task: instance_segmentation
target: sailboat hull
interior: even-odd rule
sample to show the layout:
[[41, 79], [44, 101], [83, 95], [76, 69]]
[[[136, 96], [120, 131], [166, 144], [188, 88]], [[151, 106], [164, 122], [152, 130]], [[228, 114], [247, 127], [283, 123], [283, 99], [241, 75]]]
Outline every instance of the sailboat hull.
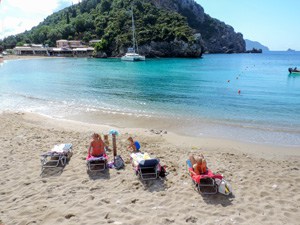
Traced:
[[134, 56], [130, 55], [126, 55], [122, 57], [121, 56], [121, 60], [126, 61], [133, 61], [131, 62], [136, 61], [145, 61], [145, 56], [137, 55]]

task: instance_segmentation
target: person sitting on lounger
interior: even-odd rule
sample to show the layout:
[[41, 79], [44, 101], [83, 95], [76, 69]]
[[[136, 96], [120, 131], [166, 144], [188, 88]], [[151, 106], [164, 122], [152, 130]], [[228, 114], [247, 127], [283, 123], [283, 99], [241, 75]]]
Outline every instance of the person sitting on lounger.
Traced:
[[194, 172], [198, 175], [205, 173], [206, 173], [207, 169], [207, 167], [206, 160], [205, 160], [203, 155], [201, 154], [200, 156], [196, 156], [190, 155], [190, 157], [189, 158], [193, 166]]
[[127, 139], [129, 142], [129, 147], [128, 145], [127, 149], [133, 152], [139, 152], [140, 146], [139, 142], [135, 141], [134, 141], [132, 137], [130, 137]]
[[104, 155], [105, 153], [104, 146], [104, 142], [102, 140], [100, 135], [96, 133], [95, 132], [92, 136], [93, 139], [90, 144], [88, 151], [88, 155], [91, 156], [89, 155], [96, 157], [100, 157]]

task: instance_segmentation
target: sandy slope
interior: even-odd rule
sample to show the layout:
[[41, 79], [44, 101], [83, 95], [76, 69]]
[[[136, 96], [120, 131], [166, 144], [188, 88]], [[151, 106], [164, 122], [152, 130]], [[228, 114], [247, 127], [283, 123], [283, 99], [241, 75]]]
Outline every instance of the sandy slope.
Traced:
[[[150, 130], [136, 129], [119, 129], [122, 135], [118, 137], [118, 150], [126, 162], [126, 169], [118, 171], [111, 169], [106, 173], [101, 173], [97, 175], [89, 175], [86, 171], [85, 158], [90, 136], [94, 131], [106, 133], [110, 128], [106, 126], [92, 125], [51, 119], [31, 114], [11, 113], [0, 114], [0, 151], [2, 156], [0, 160], [0, 221], [4, 224], [146, 224], [299, 224], [300, 218], [300, 191], [299, 187], [300, 177], [300, 150], [281, 147], [264, 146], [223, 140], [217, 140], [201, 138], [182, 137], [170, 133], [161, 135], [153, 134]], [[221, 195], [203, 196], [194, 191], [191, 184], [191, 180], [186, 171], [185, 162], [188, 155], [200, 151], [205, 155], [209, 166], [213, 171], [223, 173], [234, 189], [234, 196], [229, 198]], [[170, 173], [165, 180], [142, 182], [135, 176], [129, 161], [129, 154], [126, 150], [126, 140], [130, 133], [141, 142], [143, 150], [161, 159], [162, 164], [167, 165]], [[69, 163], [61, 173], [54, 171], [48, 171], [40, 177], [40, 154], [51, 149], [54, 144], [72, 142], [74, 154]]]

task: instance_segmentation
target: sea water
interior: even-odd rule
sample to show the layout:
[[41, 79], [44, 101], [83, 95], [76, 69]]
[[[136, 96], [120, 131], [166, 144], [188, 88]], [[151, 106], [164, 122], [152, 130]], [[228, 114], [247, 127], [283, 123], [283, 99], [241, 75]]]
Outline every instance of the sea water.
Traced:
[[300, 75], [289, 75], [288, 67], [300, 66], [300, 53], [271, 52], [264, 54], [230, 54], [204, 55], [202, 59], [180, 59], [176, 58], [158, 59], [148, 59], [144, 62], [124, 62], [118, 59], [56, 58], [6, 61], [0, 65], [0, 111], [29, 111], [62, 118], [83, 118], [90, 113], [102, 113], [126, 115], [130, 117], [165, 119], [174, 123], [175, 130], [188, 135], [198, 136], [202, 135], [207, 136], [239, 139], [254, 142], [294, 146], [300, 146]]

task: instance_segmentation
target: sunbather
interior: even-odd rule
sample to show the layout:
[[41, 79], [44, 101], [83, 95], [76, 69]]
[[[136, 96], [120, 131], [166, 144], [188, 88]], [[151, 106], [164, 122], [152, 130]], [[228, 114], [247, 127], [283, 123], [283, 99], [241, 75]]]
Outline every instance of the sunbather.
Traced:
[[139, 152], [140, 146], [139, 142], [135, 141], [134, 141], [132, 137], [130, 137], [127, 139], [129, 142], [129, 147], [128, 145], [127, 149], [133, 152]]
[[207, 169], [207, 167], [206, 160], [205, 160], [203, 155], [201, 154], [200, 156], [196, 156], [190, 155], [189, 159], [190, 159], [192, 165], [195, 173], [199, 175], [205, 173], [206, 173]]
[[93, 139], [90, 144], [88, 151], [88, 156], [100, 157], [104, 155], [105, 153], [104, 146], [104, 142], [102, 140], [100, 135], [96, 133], [95, 132], [92, 136]]

